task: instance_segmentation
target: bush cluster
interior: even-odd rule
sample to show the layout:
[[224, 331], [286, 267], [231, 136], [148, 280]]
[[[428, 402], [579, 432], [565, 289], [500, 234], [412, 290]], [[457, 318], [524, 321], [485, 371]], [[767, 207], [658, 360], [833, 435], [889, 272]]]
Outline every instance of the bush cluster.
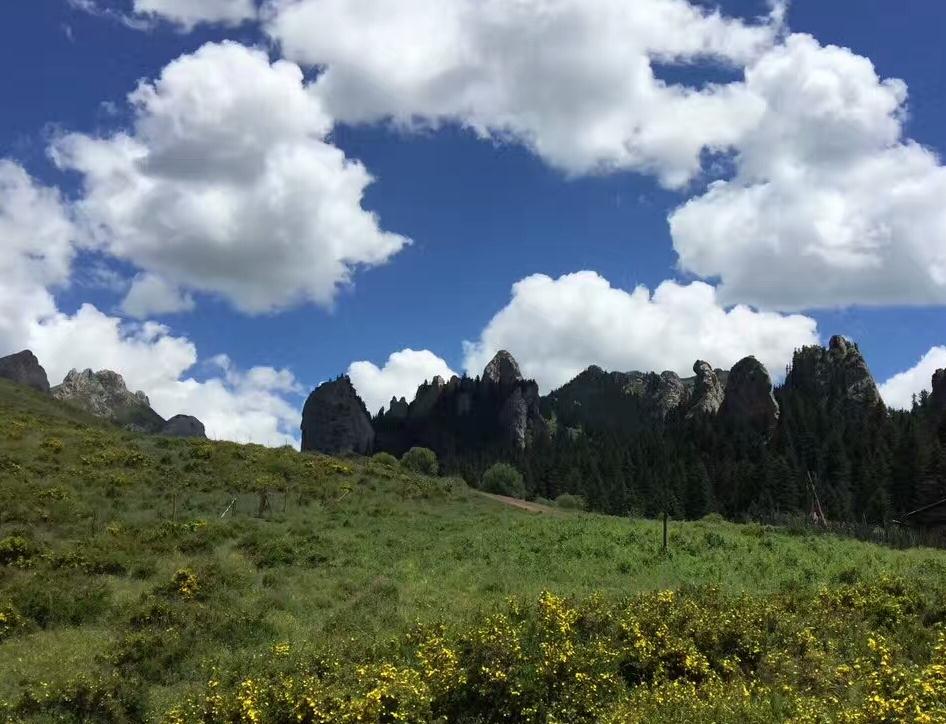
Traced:
[[437, 457], [435, 452], [427, 448], [419, 447], [413, 447], [404, 454], [401, 459], [401, 465], [406, 469], [412, 472], [423, 475], [433, 476], [438, 474], [439, 468]]
[[619, 605], [595, 597], [576, 603], [545, 592], [534, 602], [510, 601], [504, 610], [486, 616], [470, 628], [451, 635], [443, 627], [420, 627], [410, 636], [403, 656], [344, 664], [331, 658], [286, 669], [287, 647], [253, 674], [232, 677], [214, 676], [203, 695], [188, 700], [168, 713], [168, 722], [253, 721], [282, 722], [500, 721], [539, 722], [789, 721], [884, 722], [946, 722], [946, 629], [928, 624], [930, 609], [918, 604], [923, 596], [900, 581], [882, 579], [801, 598], [789, 593], [769, 597], [727, 596], [712, 588], [647, 593]]
[[481, 487], [485, 492], [519, 498], [525, 498], [526, 492], [523, 477], [517, 469], [508, 463], [496, 463], [486, 470], [481, 481]]

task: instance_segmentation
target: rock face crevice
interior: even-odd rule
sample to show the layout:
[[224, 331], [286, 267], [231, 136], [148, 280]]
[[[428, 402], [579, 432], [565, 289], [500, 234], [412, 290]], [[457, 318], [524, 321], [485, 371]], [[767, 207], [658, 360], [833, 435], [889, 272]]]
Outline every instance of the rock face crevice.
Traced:
[[50, 391], [50, 387], [45, 369], [40, 364], [38, 360], [30, 350], [25, 350], [15, 354], [0, 358], [0, 378], [6, 379], [18, 384], [29, 386], [47, 395]]
[[328, 454], [369, 454], [374, 450], [375, 434], [367, 409], [346, 375], [335, 380], [323, 383], [310, 394], [304, 406], [301, 426], [303, 451], [316, 451]]
[[122, 376], [110, 370], [101, 370], [95, 373], [90, 369], [80, 371], [73, 369], [67, 375], [62, 384], [52, 388], [51, 392], [54, 398], [67, 402], [95, 416], [105, 418], [131, 431], [153, 434], [161, 432], [167, 422], [151, 408], [148, 397], [142, 391], [134, 392], [129, 391]]

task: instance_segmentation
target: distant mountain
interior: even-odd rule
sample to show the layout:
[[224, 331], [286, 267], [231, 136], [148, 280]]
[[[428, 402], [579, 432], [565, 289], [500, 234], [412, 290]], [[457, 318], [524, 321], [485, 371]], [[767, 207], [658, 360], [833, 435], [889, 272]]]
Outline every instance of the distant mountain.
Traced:
[[61, 384], [51, 388], [45, 370], [31, 351], [26, 350], [0, 359], [0, 378], [33, 388], [100, 418], [106, 419], [130, 431], [179, 437], [205, 437], [204, 425], [197, 418], [185, 415], [177, 415], [167, 422], [151, 408], [149, 399], [144, 392], [130, 392], [121, 375], [109, 370], [93, 371], [89, 369], [83, 371], [71, 370]]
[[733, 518], [771, 518], [777, 515], [822, 513], [833, 520], [881, 522], [930, 500], [946, 496], [946, 370], [935, 374], [932, 394], [922, 395], [914, 411], [888, 411], [857, 344], [837, 335], [826, 347], [810, 346], [797, 350], [784, 382], [776, 388], [762, 363], [748, 356], [727, 372], [699, 359], [693, 364], [694, 377], [682, 378], [674, 372], [606, 371], [594, 365], [542, 398], [534, 381], [524, 379], [513, 356], [501, 350], [478, 377], [435, 378], [419, 387], [412, 401], [393, 399], [388, 409], [371, 419], [347, 378], [327, 385], [340, 393], [316, 390], [307, 403], [303, 423], [304, 448], [331, 452], [381, 450], [399, 455], [416, 444], [436, 450], [445, 471], [461, 474], [474, 484], [489, 464], [502, 459], [518, 466], [531, 494], [552, 499], [565, 492], [583, 495], [593, 509], [621, 515], [630, 511], [653, 515], [666, 508], [674, 516], [699, 517], [714, 510]]

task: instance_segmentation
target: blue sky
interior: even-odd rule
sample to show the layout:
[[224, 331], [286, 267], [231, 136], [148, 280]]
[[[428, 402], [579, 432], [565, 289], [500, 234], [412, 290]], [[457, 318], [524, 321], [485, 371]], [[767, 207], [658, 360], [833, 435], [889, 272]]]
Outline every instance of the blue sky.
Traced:
[[[796, 0], [770, 37], [717, 41], [706, 19], [708, 4], [690, 6], [683, 0], [652, 0], [703, 11], [695, 28], [720, 46], [711, 58], [679, 51], [672, 63], [647, 49], [654, 72], [667, 83], [699, 89], [706, 82], [737, 83], [760, 56], [790, 46], [789, 33], [810, 33], [816, 46], [791, 50], [818, 59], [830, 43], [851, 51], [827, 60], [842, 78], [857, 75], [849, 55], [871, 59], [879, 79], [859, 78], [865, 92], [853, 99], [877, 118], [834, 183], [812, 202], [790, 187], [786, 218], [831, 195], [848, 214], [825, 211], [826, 239], [811, 261], [794, 268], [797, 246], [807, 242], [793, 220], [716, 227], [736, 206], [704, 205], [672, 234], [668, 218], [680, 205], [707, 194], [708, 183], [750, 173], [737, 167], [736, 153], [754, 154], [753, 170], [768, 165], [765, 135], [750, 130], [729, 144], [730, 130], [714, 131], [730, 148], [698, 154], [704, 163], [681, 184], [667, 177], [687, 163], [662, 144], [624, 155], [619, 145], [587, 158], [585, 147], [569, 148], [572, 105], [613, 102], [599, 111], [635, 114], [634, 101], [582, 95], [580, 74], [599, 70], [580, 66], [574, 80], [566, 59], [519, 70], [565, 98], [525, 102], [531, 83], [485, 110], [430, 90], [405, 58], [389, 97], [371, 90], [386, 84], [384, 65], [305, 30], [323, 0], [287, 0], [273, 6], [268, 26], [251, 19], [237, 26], [218, 23], [220, 6], [245, 7], [246, 0], [205, 0], [208, 21], [186, 29], [169, 0], [103, 0], [97, 3], [41, 0], [6, 4], [0, 12], [0, 99], [0, 155], [28, 174], [30, 187], [60, 193], [57, 204], [71, 224], [67, 271], [42, 277], [62, 324], [44, 337], [37, 319], [0, 321], [0, 345], [12, 349], [31, 342], [58, 359], [43, 359], [53, 376], [72, 366], [121, 366], [129, 339], [143, 364], [164, 352], [147, 346], [166, 336], [170, 350], [163, 377], [130, 361], [122, 372], [135, 384], [155, 386], [165, 415], [174, 404], [213, 420], [213, 399], [235, 423], [218, 425], [218, 435], [272, 442], [289, 433], [291, 416], [309, 387], [364, 360], [382, 368], [389, 355], [408, 348], [433, 354], [390, 369], [360, 377], [367, 397], [412, 389], [429, 372], [478, 366], [499, 345], [508, 346], [546, 389], [585, 364], [667, 367], [681, 371], [698, 355], [716, 354], [715, 365], [752, 351], [776, 368], [797, 344], [841, 333], [856, 339], [880, 382], [911, 369], [926, 354], [927, 364], [889, 389], [901, 399], [946, 355], [946, 281], [935, 273], [946, 252], [946, 222], [925, 198], [874, 216], [879, 200], [850, 180], [870, 160], [911, 138], [936, 155], [946, 150], [946, 6], [929, 2], [901, 4], [864, 0], [853, 13], [848, 4]], [[359, 162], [374, 179], [350, 212], [374, 212], [378, 227], [364, 234], [375, 251], [388, 233], [411, 241], [376, 266], [351, 263], [351, 277], [332, 294], [305, 288], [288, 302], [274, 290], [286, 265], [265, 270], [268, 233], [226, 240], [263, 249], [260, 262], [232, 272], [238, 276], [264, 275], [265, 302], [246, 302], [232, 280], [204, 286], [145, 223], [165, 223], [155, 205], [129, 231], [99, 207], [84, 206], [95, 171], [85, 159], [54, 163], [49, 150], [70, 133], [105, 141], [132, 130], [142, 114], [158, 117], [166, 106], [135, 111], [126, 99], [142, 78], [156, 89], [169, 62], [225, 40], [265, 50], [271, 64], [285, 57], [303, 70], [300, 93], [328, 67], [340, 78], [318, 98], [331, 120], [320, 142]], [[702, 281], [718, 288], [713, 320], [740, 301], [764, 311], [750, 322], [705, 321], [710, 311], [627, 301], [637, 284], [652, 291], [669, 279], [682, 287]], [[133, 316], [123, 301], [136, 274], [157, 273], [173, 288], [182, 310], [169, 313], [158, 303]], [[719, 2], [722, 16], [761, 37], [770, 6], [755, 0]], [[878, 233], [888, 247], [869, 262], [840, 255], [829, 237]], [[90, 303], [115, 329], [97, 344], [76, 341], [85, 333], [75, 314]], [[493, 47], [499, 70], [488, 63], [465, 71], [504, 81], [505, 63], [532, 63], [535, 53]], [[937, 160], [905, 160], [883, 180], [915, 173], [924, 189], [941, 181]], [[207, 244], [188, 236], [177, 255], [227, 263], [226, 243]], [[791, 142], [820, 132], [817, 120], [765, 121]], [[881, 79], [901, 78], [910, 92], [897, 111], [877, 109], [898, 92]], [[724, 116], [727, 130], [757, 110], [752, 99]], [[333, 14], [338, 34], [368, 32], [343, 12]], [[825, 158], [851, 134], [812, 140]], [[689, 142], [691, 128], [714, 126], [694, 109], [678, 145]], [[512, 285], [539, 273], [550, 283], [530, 285], [511, 303]], [[584, 4], [591, 25], [618, 0]], [[781, 251], [768, 257], [753, 234], [780, 239]], [[774, 109], [782, 76], [772, 75], [763, 93]], [[423, 127], [396, 127], [382, 118], [424, 117]], [[318, 276], [321, 251], [299, 256]], [[659, 26], [667, 47], [676, 48], [676, 28]], [[553, 281], [582, 270], [597, 274], [566, 284]], [[761, 207], [752, 212], [769, 221], [782, 207]], [[162, 323], [166, 331], [142, 333], [145, 319]], [[758, 267], [734, 267], [738, 249]], [[181, 381], [213, 386], [193, 396]], [[836, 276], [841, 280], [809, 295], [809, 287]], [[644, 116], [660, 132], [674, 121]], [[888, 138], [885, 124], [896, 116], [898, 138]], [[494, 119], [514, 117], [511, 129], [497, 130]], [[743, 280], [747, 275], [763, 277], [763, 291]], [[315, 245], [339, 230], [313, 232]], [[110, 226], [92, 243], [87, 229]], [[443, 53], [434, 46], [422, 70]], [[117, 237], [141, 232], [140, 244]], [[560, 56], [567, 58], [571, 41], [566, 34]], [[788, 161], [809, 158], [807, 145]], [[825, 72], [815, 66], [807, 89]], [[308, 3], [312, 15], [289, 13]], [[150, 153], [163, 141], [152, 133]], [[664, 313], [680, 316], [668, 328]], [[173, 219], [159, 231], [174, 234]], [[902, 270], [889, 261], [907, 257]]]

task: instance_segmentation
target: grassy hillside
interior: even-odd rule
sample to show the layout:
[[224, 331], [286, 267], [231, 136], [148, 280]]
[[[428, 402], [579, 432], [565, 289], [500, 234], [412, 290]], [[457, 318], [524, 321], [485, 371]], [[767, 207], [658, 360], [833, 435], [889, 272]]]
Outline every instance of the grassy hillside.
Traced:
[[669, 556], [661, 553], [658, 523], [577, 513], [535, 514], [506, 507], [452, 479], [426, 478], [386, 465], [226, 443], [173, 440], [127, 434], [27, 390], [0, 381], [0, 721], [496, 721], [843, 721], [946, 720], [946, 644], [939, 631], [946, 618], [946, 555], [932, 550], [895, 551], [847, 540], [708, 521], [672, 525]]

